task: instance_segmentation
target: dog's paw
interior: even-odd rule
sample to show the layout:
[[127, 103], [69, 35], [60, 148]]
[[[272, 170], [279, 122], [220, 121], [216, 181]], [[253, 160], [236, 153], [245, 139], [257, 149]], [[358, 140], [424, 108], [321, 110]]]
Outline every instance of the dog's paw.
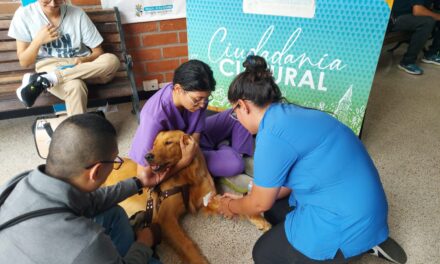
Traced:
[[254, 217], [249, 217], [249, 221], [254, 224], [257, 228], [257, 229], [262, 231], [265, 232], [271, 229], [272, 226], [271, 225], [264, 217], [260, 216], [252, 216]]

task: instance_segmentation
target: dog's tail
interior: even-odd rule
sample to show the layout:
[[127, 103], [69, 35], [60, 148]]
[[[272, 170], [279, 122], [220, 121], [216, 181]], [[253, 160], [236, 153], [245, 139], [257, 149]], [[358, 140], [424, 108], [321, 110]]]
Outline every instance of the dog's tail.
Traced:
[[183, 263], [188, 263], [205, 264], [209, 263], [205, 257], [202, 254], [199, 248], [185, 232], [182, 228], [177, 218], [169, 217], [162, 223], [161, 223], [163, 235], [166, 237], [166, 240], [175, 251], [182, 257]]

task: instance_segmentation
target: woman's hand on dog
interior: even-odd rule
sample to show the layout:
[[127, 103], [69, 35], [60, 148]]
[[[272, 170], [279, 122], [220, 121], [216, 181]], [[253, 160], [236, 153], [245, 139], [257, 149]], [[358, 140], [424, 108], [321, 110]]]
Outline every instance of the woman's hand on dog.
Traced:
[[238, 195], [231, 194], [229, 193], [224, 193], [220, 200], [219, 213], [223, 215], [225, 218], [230, 219], [238, 215], [238, 214], [235, 213], [231, 211], [230, 204], [231, 201], [234, 200], [242, 198], [242, 196]]
[[186, 135], [181, 138], [180, 143], [180, 144], [182, 155], [181, 161], [184, 166], [185, 167], [189, 165], [192, 161], [196, 155], [197, 151], [198, 151], [199, 147], [196, 141], [192, 136]]

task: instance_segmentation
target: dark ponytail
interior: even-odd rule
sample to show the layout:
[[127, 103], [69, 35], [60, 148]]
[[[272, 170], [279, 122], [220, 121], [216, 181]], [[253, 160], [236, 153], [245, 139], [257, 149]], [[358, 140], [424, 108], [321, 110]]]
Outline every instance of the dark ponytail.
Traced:
[[243, 63], [245, 71], [236, 76], [229, 87], [228, 94], [228, 100], [231, 102], [235, 102], [241, 99], [252, 101], [256, 106], [263, 107], [271, 103], [280, 102], [284, 99], [278, 86], [275, 82], [271, 71], [267, 66], [265, 59], [259, 56], [250, 55]]

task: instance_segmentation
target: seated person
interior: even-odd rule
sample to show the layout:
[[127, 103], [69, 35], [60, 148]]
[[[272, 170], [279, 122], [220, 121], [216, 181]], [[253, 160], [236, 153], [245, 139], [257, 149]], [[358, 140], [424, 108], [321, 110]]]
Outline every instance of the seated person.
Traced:
[[[17, 217], [23, 216], [22, 221], [0, 230], [0, 263], [76, 263], [80, 264], [93, 263], [158, 263], [158, 259], [152, 259], [152, 247], [158, 238], [155, 229], [143, 228], [136, 229], [136, 238], [125, 211], [117, 204], [129, 197], [138, 193], [144, 187], [152, 186], [147, 179], [131, 178], [112, 186], [100, 188], [101, 184], [105, 182], [113, 168], [118, 169], [124, 161], [118, 157], [118, 148], [115, 128], [105, 119], [95, 114], [81, 114], [69, 117], [61, 123], [53, 135], [46, 165], [42, 165], [34, 170], [22, 174], [10, 180], [0, 188], [0, 226]], [[45, 210], [43, 209], [56, 208], [57, 212], [32, 217], [26, 216], [29, 212]]]
[[[253, 139], [251, 134], [236, 120], [230, 117], [231, 109], [208, 117], [205, 114], [211, 93], [215, 88], [215, 82], [212, 71], [206, 63], [196, 60], [191, 60], [182, 64], [175, 70], [173, 82], [155, 93], [146, 103], [141, 112], [140, 123], [133, 140], [131, 149], [129, 153], [130, 158], [138, 164], [138, 175], [144, 174], [151, 175], [151, 169], [144, 157], [152, 148], [154, 140], [159, 132], [170, 130], [181, 130], [192, 136], [194, 144], [190, 144], [189, 148], [183, 147], [183, 156], [180, 162], [167, 173], [171, 175], [189, 165], [193, 158], [198, 144], [202, 148], [210, 173], [215, 177], [231, 177], [244, 171], [243, 155], [251, 156], [253, 151]], [[219, 144], [225, 140], [229, 140], [230, 144]]]
[[392, 11], [395, 17], [393, 31], [409, 31], [413, 33], [407, 50], [398, 66], [401, 69], [410, 74], [419, 75], [423, 74], [423, 70], [416, 63], [419, 53], [422, 51], [431, 35], [434, 37], [431, 45], [422, 58], [420, 62], [438, 65], [440, 65], [440, 14], [434, 11], [433, 10], [434, 1], [439, 6], [438, 0], [396, 0], [394, 2]]
[[113, 78], [120, 65], [119, 59], [115, 55], [104, 52], [101, 46], [103, 39], [85, 12], [80, 8], [65, 4], [65, 0], [39, 0], [34, 3], [18, 8], [13, 17], [9, 30], [8, 35], [16, 40], [18, 57], [21, 66], [28, 67], [35, 63], [36, 74], [24, 74], [22, 84], [17, 90], [18, 99], [27, 107], [31, 107], [39, 95], [46, 90], [66, 102], [67, 115], [72, 115], [87, 112], [87, 88], [86, 83], [107, 83]]

